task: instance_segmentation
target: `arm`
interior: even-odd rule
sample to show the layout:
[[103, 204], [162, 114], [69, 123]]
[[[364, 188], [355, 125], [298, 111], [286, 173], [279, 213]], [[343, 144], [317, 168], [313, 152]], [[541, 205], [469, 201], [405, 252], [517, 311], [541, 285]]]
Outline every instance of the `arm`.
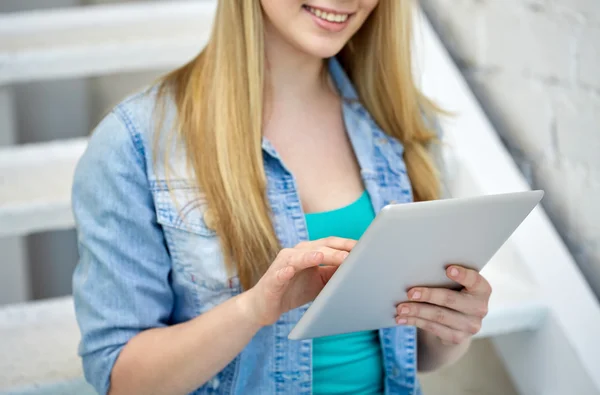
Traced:
[[[113, 370], [111, 394], [169, 394], [188, 393], [198, 388], [226, 366], [245, 347], [260, 328], [274, 323], [283, 312], [304, 304], [313, 299], [323, 286], [323, 280], [330, 278], [354, 244], [354, 240], [326, 239], [300, 245], [293, 249], [282, 250], [267, 272], [255, 287], [229, 300], [191, 321], [168, 328], [150, 329], [136, 336], [126, 345]], [[331, 266], [318, 267], [323, 263]]]
[[165, 328], [148, 329], [134, 337], [124, 348], [116, 362], [111, 377], [110, 395], [127, 394], [187, 394], [201, 386], [233, 360], [251, 340], [261, 326], [250, 319], [249, 309], [245, 305], [246, 292], [218, 306], [206, 313], [188, 322]]
[[471, 342], [470, 336], [460, 344], [452, 344], [444, 342], [438, 337], [429, 332], [421, 329], [417, 329], [418, 353], [418, 370], [421, 372], [429, 372], [434, 371], [442, 367], [452, 364], [460, 359], [469, 349]]

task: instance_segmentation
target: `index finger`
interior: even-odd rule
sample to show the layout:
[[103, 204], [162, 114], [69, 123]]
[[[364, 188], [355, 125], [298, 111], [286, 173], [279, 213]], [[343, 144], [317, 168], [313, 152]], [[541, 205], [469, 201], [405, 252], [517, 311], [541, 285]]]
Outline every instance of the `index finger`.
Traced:
[[296, 271], [299, 271], [320, 265], [337, 266], [341, 265], [344, 260], [348, 255], [348, 252], [329, 248], [327, 247], [321, 247], [315, 250], [303, 252], [299, 251], [288, 260], [288, 265], [293, 266]]
[[467, 293], [474, 295], [480, 295], [489, 296], [492, 291], [490, 284], [478, 271], [454, 265], [447, 268], [447, 274], [449, 278], [464, 286]]
[[338, 250], [350, 252], [353, 249], [357, 242], [356, 240], [338, 237], [332, 236], [312, 241], [299, 244], [298, 247], [312, 249], [319, 247], [326, 247]]

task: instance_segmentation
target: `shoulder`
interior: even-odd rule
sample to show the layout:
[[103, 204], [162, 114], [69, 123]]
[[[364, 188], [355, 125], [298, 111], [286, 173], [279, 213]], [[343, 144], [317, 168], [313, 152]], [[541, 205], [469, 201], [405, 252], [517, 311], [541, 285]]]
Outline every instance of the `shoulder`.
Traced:
[[116, 168], [119, 163], [136, 163], [148, 172], [148, 177], [152, 176], [154, 170], [151, 165], [158, 151], [163, 146], [157, 143], [155, 137], [171, 127], [175, 115], [174, 104], [169, 95], [159, 96], [159, 87], [152, 86], [128, 96], [110, 110], [95, 127], [90, 134], [86, 151], [81, 159], [79, 167], [83, 167], [87, 164], [103, 165]]
[[72, 178], [71, 197], [72, 208], [79, 230], [82, 225], [94, 223], [94, 217], [118, 212], [123, 206], [138, 213], [146, 212], [153, 205], [152, 194], [156, 171], [154, 164], [154, 150], [155, 120], [157, 101], [156, 89], [152, 89], [139, 92], [128, 97], [111, 109], [96, 126], [89, 137], [87, 146], [77, 164]]

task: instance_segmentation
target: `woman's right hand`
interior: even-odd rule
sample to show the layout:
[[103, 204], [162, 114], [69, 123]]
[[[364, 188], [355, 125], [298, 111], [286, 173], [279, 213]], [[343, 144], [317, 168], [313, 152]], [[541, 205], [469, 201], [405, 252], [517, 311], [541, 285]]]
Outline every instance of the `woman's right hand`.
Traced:
[[247, 291], [243, 296], [244, 309], [248, 312], [251, 319], [261, 326], [266, 326], [275, 323], [283, 313], [313, 301], [355, 245], [355, 240], [333, 237], [323, 239], [307, 242], [303, 242], [294, 247], [281, 250], [267, 271], [254, 287]]

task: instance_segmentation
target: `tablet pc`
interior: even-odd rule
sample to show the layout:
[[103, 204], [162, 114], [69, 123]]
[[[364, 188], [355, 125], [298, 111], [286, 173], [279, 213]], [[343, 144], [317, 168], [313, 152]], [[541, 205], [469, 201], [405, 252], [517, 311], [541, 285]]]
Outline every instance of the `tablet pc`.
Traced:
[[446, 268], [451, 264], [457, 264], [480, 271], [495, 254], [542, 199], [544, 192], [539, 190], [402, 204], [389, 205], [381, 210], [348, 256], [313, 302], [289, 335], [289, 339], [296, 340], [367, 330], [372, 330], [396, 326], [396, 305], [407, 300], [406, 290], [416, 286], [455, 287], [459, 285], [446, 278]]

